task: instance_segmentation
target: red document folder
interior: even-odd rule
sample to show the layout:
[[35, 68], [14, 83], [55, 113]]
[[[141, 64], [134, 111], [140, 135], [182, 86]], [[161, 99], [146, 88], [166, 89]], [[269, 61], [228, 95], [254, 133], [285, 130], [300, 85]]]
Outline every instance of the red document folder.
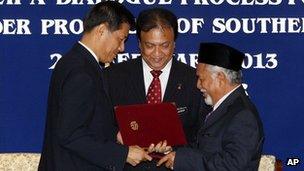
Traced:
[[116, 106], [115, 111], [116, 117], [123, 141], [125, 145], [137, 145], [144, 148], [148, 147], [152, 143], [156, 144], [161, 141], [167, 140], [168, 145], [173, 146], [178, 145], [182, 145], [186, 144], [186, 140], [181, 121], [177, 113], [176, 106], [171, 103], [161, 103], [159, 104], [144, 104], [136, 105]]

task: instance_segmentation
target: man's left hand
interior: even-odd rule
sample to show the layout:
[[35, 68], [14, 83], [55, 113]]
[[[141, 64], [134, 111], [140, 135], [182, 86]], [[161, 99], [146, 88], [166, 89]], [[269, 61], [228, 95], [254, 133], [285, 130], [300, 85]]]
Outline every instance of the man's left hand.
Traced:
[[170, 153], [163, 157], [158, 161], [157, 166], [159, 166], [163, 164], [164, 162], [165, 164], [165, 166], [170, 169], [173, 170], [174, 161], [176, 153], [177, 152], [170, 152]]

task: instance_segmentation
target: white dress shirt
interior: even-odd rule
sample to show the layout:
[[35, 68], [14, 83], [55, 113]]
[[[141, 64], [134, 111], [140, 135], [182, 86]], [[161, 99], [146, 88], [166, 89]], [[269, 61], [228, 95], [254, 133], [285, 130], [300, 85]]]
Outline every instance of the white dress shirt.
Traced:
[[[172, 64], [172, 58], [161, 71], [162, 71], [162, 73], [159, 77], [161, 85], [161, 90], [162, 100], [163, 100], [167, 84], [171, 68]], [[150, 68], [146, 62], [142, 59], [143, 68], [143, 72], [145, 87], [145, 94], [147, 94], [148, 90], [149, 87], [153, 79], [153, 77], [150, 71], [154, 70]]]

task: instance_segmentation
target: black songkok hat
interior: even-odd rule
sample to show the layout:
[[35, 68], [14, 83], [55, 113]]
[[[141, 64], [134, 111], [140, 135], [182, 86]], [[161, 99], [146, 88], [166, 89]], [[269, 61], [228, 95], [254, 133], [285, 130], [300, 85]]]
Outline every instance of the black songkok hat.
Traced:
[[232, 70], [237, 71], [241, 70], [241, 66], [245, 56], [245, 54], [227, 45], [220, 43], [201, 43], [200, 45], [198, 57], [198, 62], [200, 63], [204, 63], [221, 67]]

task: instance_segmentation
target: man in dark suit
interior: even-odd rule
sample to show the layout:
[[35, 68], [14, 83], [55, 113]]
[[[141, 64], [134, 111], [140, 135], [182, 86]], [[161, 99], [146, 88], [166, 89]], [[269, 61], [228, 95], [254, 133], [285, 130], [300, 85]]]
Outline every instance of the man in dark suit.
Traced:
[[[177, 17], [171, 12], [161, 8], [152, 8], [141, 12], [137, 18], [136, 29], [142, 57], [118, 64], [113, 65], [106, 70], [109, 93], [110, 98], [114, 106], [119, 105], [142, 104], [149, 103], [172, 102], [176, 104], [180, 118], [181, 118], [186, 136], [189, 143], [193, 141], [200, 124], [199, 122], [199, 111], [201, 100], [200, 92], [196, 88], [196, 84], [195, 69], [174, 59], [173, 54], [175, 46], [175, 41], [177, 37]], [[144, 162], [135, 167], [126, 165], [124, 170], [168, 170], [164, 167], [157, 167], [155, 161], [151, 162]], [[158, 93], [154, 96], [152, 92], [154, 91]], [[158, 72], [157, 76], [153, 75]]]
[[203, 94], [206, 103], [213, 106], [213, 111], [207, 115], [204, 122], [197, 135], [197, 142], [191, 147], [178, 148], [176, 152], [170, 153], [159, 161], [159, 165], [163, 163], [169, 168], [179, 171], [189, 170], [200, 171], [208, 170], [209, 171], [220, 171], [224, 170], [237, 171], [250, 171], [257, 170], [261, 154], [264, 135], [261, 121], [257, 111], [254, 105], [249, 98], [241, 84], [242, 75], [241, 71], [241, 67], [244, 57], [243, 53], [229, 46], [219, 43], [201, 43], [199, 53], [198, 63], [196, 72], [198, 77], [197, 86]]
[[66, 54], [62, 58], [58, 63], [52, 75], [49, 92], [48, 105], [44, 142], [41, 158], [39, 165], [39, 170], [59, 171], [86, 170], [122, 170], [125, 162], [135, 165], [141, 161], [146, 159], [151, 160], [144, 150], [136, 146], [127, 147], [116, 143], [116, 137], [117, 131], [114, 125], [115, 122], [113, 112], [104, 90], [103, 84], [102, 71], [98, 62], [104, 63], [111, 62], [119, 52], [124, 51], [124, 42], [128, 35], [130, 28], [134, 27], [134, 17], [124, 6], [117, 2], [106, 1], [99, 3], [93, 7], [84, 20], [84, 32], [80, 41], [74, 45], [72, 49]]

